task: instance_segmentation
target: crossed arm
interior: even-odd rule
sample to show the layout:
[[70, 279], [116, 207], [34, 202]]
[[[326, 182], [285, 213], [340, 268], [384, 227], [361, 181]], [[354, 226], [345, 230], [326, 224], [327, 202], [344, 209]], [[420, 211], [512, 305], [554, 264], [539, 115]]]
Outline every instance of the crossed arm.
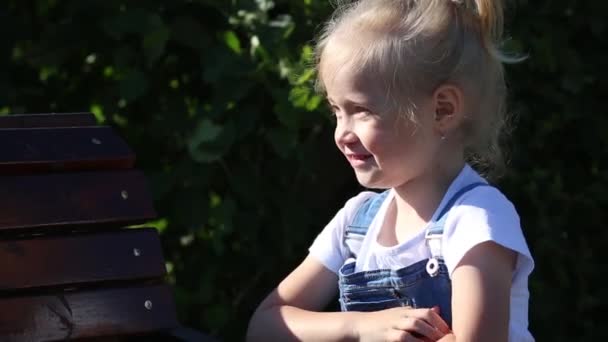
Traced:
[[[418, 341], [467, 342], [508, 341], [510, 292], [513, 271], [517, 253], [492, 242], [485, 242], [474, 247], [464, 256], [452, 274], [452, 332], [432, 309], [421, 309], [399, 308], [368, 313], [356, 312], [320, 312], [337, 293], [337, 276], [312, 257], [308, 257], [289, 275], [279, 285], [260, 305], [252, 317], [247, 334], [247, 341], [270, 340], [319, 341]], [[411, 333], [426, 337], [421, 338]]]

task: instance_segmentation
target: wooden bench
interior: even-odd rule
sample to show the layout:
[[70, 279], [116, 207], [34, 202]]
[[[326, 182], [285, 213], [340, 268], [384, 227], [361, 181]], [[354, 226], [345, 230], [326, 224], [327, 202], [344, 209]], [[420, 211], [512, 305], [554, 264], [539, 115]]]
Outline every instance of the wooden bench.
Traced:
[[118, 341], [129, 340], [208, 341], [208, 337], [179, 326], [170, 286], [165, 282], [166, 270], [158, 234], [154, 228], [127, 228], [148, 221], [156, 216], [144, 175], [134, 168], [135, 156], [128, 146], [109, 126], [99, 126], [91, 113], [69, 114], [8, 115], [0, 117], [0, 341], [46, 341], [80, 339]]

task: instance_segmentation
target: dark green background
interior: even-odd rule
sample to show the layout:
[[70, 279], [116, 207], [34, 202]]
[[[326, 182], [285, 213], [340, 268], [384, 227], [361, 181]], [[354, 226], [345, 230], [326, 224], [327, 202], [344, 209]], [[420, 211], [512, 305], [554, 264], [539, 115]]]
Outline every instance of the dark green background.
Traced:
[[[0, 114], [17, 113], [93, 111], [101, 123], [115, 126], [138, 154], [138, 165], [150, 178], [160, 219], [153, 224], [160, 230], [182, 322], [226, 340], [241, 340], [253, 309], [274, 284], [303, 258], [312, 239], [348, 197], [359, 190], [347, 165], [332, 147], [332, 125], [320, 98], [311, 91], [310, 55], [312, 38], [331, 9], [325, 0], [216, 0], [129, 1], [123, 0], [7, 0], [0, 3]], [[510, 169], [499, 184], [518, 208], [537, 267], [531, 279], [531, 329], [539, 341], [579, 341], [608, 339], [606, 327], [606, 233], [608, 134], [605, 97], [608, 83], [607, 24], [608, 2], [595, 0], [513, 1], [507, 14], [511, 50], [530, 55], [527, 61], [507, 68], [511, 110], [517, 115], [517, 127], [511, 140]]]

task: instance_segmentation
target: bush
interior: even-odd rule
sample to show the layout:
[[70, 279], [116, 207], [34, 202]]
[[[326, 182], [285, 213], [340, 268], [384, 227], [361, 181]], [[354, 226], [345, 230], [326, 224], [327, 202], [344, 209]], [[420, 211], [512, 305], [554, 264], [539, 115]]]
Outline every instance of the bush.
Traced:
[[[138, 154], [138, 164], [150, 178], [160, 219], [150, 224], [160, 229], [182, 321], [227, 340], [241, 340], [253, 309], [270, 289], [303, 258], [311, 241], [347, 197], [359, 191], [349, 168], [332, 148], [332, 123], [327, 119], [322, 99], [312, 92], [310, 62], [312, 37], [332, 9], [322, 0], [147, 1], [101, 0], [27, 1], [7, 0], [0, 6], [0, 45], [5, 53], [0, 56], [0, 113], [92, 111], [100, 122], [116, 126]], [[605, 2], [585, 0], [576, 1], [519, 1], [510, 9], [508, 26], [513, 50], [530, 54], [528, 61], [508, 68], [512, 107], [519, 118], [512, 142], [511, 169], [499, 184], [517, 206], [537, 267], [531, 279], [531, 329], [538, 340], [567, 341], [608, 338], [608, 334], [601, 328], [608, 297], [602, 290], [606, 253], [603, 244], [608, 235], [605, 230], [607, 144], [605, 107], [600, 100], [607, 81]]]

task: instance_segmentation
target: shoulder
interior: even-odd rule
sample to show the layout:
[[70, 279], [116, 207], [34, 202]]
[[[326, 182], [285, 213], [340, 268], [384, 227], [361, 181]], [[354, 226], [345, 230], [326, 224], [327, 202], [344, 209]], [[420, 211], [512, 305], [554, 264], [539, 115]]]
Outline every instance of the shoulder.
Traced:
[[459, 236], [463, 234], [469, 235], [470, 238], [474, 238], [478, 235], [485, 237], [506, 236], [519, 236], [523, 237], [520, 225], [520, 218], [512, 202], [497, 188], [490, 186], [479, 186], [464, 194], [457, 200], [447, 214], [445, 224], [445, 233], [451, 236]]
[[503, 220], [516, 221], [519, 226], [519, 216], [513, 203], [497, 188], [490, 185], [478, 186], [465, 193], [455, 202], [453, 208], [448, 212], [448, 217], [452, 219], [486, 219], [490, 217], [495, 217]]
[[514, 205], [499, 189], [491, 186], [479, 186], [462, 195], [447, 214], [444, 229], [444, 236], [446, 244], [446, 262], [451, 272], [466, 253], [474, 247], [484, 242], [492, 241], [499, 245], [517, 252], [526, 262], [526, 268], [531, 271], [533, 262], [520, 222], [520, 218]]
[[513, 203], [496, 187], [491, 185], [471, 167], [467, 164], [463, 169], [451, 186], [445, 197], [449, 199], [445, 205], [440, 215], [452, 221], [463, 218], [473, 219], [478, 216], [483, 217], [490, 214], [494, 216], [500, 216], [504, 218], [514, 219], [518, 221], [519, 217]]

